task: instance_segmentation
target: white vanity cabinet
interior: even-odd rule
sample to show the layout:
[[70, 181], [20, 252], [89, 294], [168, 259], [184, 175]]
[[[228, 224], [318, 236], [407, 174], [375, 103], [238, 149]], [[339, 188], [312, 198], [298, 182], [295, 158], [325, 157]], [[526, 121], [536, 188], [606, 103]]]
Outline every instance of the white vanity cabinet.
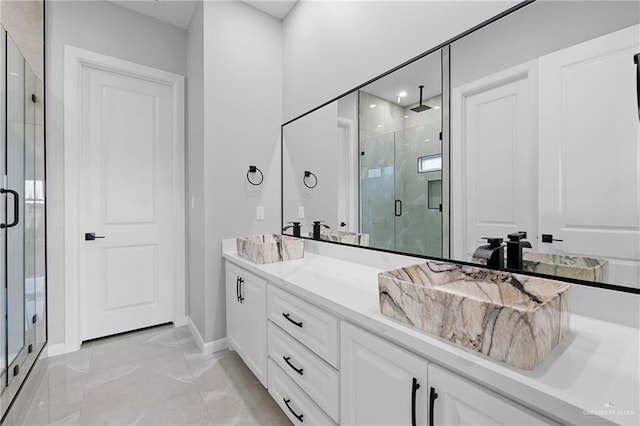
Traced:
[[326, 425], [339, 422], [339, 405], [340, 397], [338, 364], [339, 328], [339, 319], [326, 311], [282, 289], [268, 285], [268, 320], [269, 391], [293, 423], [315, 424]]
[[428, 400], [427, 361], [386, 340], [343, 321], [341, 328], [341, 414], [342, 424], [355, 425], [426, 425], [428, 420]]
[[430, 426], [443, 425], [451, 426], [466, 425], [544, 425], [557, 424], [541, 416], [514, 402], [510, 401], [487, 389], [443, 368], [431, 363], [428, 368], [429, 384], [429, 393], [433, 418]]
[[246, 364], [265, 387], [267, 383], [267, 351], [266, 280], [259, 277], [229, 262], [226, 262], [226, 309], [227, 337], [229, 346], [236, 351]]

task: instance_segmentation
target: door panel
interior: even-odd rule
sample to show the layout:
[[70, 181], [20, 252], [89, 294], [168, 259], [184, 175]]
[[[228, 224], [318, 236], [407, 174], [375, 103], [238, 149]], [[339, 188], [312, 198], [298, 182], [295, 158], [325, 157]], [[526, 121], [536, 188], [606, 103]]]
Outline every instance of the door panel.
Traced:
[[484, 244], [483, 237], [506, 237], [510, 232], [525, 231], [534, 235], [537, 231], [537, 142], [535, 132], [535, 112], [529, 70], [515, 69], [470, 84], [455, 91], [462, 94], [461, 133], [458, 137], [463, 147], [458, 151], [463, 158], [454, 158], [452, 162], [462, 161], [463, 166], [456, 171], [453, 181], [454, 192], [463, 194], [462, 202], [463, 208], [458, 210], [464, 227], [462, 244], [463, 250], [456, 249], [456, 259], [468, 260], [478, 246]]
[[82, 75], [81, 120], [83, 176], [81, 221], [83, 232], [92, 232], [104, 238], [84, 242], [83, 250], [82, 275], [83, 313], [82, 340], [99, 337], [171, 321], [173, 317], [174, 270], [175, 266], [173, 208], [172, 144], [173, 130], [172, 92], [170, 87], [139, 78], [83, 66]]
[[640, 280], [640, 129], [636, 99], [634, 55], [640, 52], [639, 25], [553, 53], [540, 58], [540, 160], [549, 167], [540, 176], [540, 189], [545, 196], [540, 199], [540, 232], [551, 234], [560, 241], [540, 245], [541, 251], [605, 258], [609, 260], [609, 282], [637, 286]]

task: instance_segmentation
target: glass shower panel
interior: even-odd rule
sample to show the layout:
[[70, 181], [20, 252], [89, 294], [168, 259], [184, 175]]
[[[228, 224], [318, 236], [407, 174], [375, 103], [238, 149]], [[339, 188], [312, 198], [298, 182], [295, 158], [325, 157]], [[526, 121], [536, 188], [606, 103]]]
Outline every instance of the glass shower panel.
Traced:
[[16, 192], [18, 197], [6, 197], [6, 223], [17, 222], [14, 226], [5, 229], [8, 249], [6, 254], [7, 328], [7, 346], [8, 378], [6, 382], [10, 383], [13, 376], [12, 372], [14, 365], [19, 365], [25, 342], [25, 293], [24, 289], [25, 279], [24, 271], [25, 261], [25, 231], [24, 220], [19, 215], [24, 215], [25, 185], [25, 112], [24, 108], [25, 76], [24, 60], [13, 41], [7, 36], [7, 70], [6, 151], [6, 187]]
[[394, 153], [395, 137], [393, 133], [389, 133], [371, 137], [360, 142], [360, 164], [361, 232], [369, 234], [369, 246], [393, 249], [395, 244], [395, 220], [393, 206], [395, 198], [394, 189]]
[[[0, 391], [3, 391], [6, 385], [7, 361], [7, 324], [6, 319], [7, 315], [6, 292], [6, 287], [4, 282], [5, 272], [5, 246], [3, 238], [0, 238], [0, 318], [0, 377], [1, 381], [0, 386]], [[6, 39], [6, 33], [0, 26], [0, 179], [4, 179], [6, 167], [5, 133], [5, 102], [6, 88], [4, 83], [6, 80], [6, 57], [5, 53]], [[2, 196], [0, 199], [0, 222], [4, 223], [6, 208], [6, 197]], [[4, 230], [0, 230], [1, 236]], [[0, 186], [4, 187], [2, 182]]]
[[442, 237], [442, 218], [440, 202], [433, 204], [434, 193], [439, 189], [441, 195], [441, 169], [424, 172], [420, 171], [419, 162], [421, 158], [428, 157], [435, 159], [441, 154], [440, 127], [440, 120], [396, 132], [395, 156], [396, 160], [396, 177], [395, 186], [396, 196], [402, 203], [402, 214], [396, 217], [396, 249], [400, 251], [437, 257], [441, 257]]
[[25, 61], [24, 70], [25, 79], [24, 84], [23, 103], [25, 112], [24, 137], [24, 195], [24, 272], [25, 314], [24, 318], [25, 326], [25, 344], [28, 353], [32, 349], [32, 345], [35, 341], [35, 323], [34, 318], [36, 311], [36, 286], [35, 253], [36, 238], [35, 229], [35, 131], [36, 110], [35, 105], [36, 80], [35, 74]]

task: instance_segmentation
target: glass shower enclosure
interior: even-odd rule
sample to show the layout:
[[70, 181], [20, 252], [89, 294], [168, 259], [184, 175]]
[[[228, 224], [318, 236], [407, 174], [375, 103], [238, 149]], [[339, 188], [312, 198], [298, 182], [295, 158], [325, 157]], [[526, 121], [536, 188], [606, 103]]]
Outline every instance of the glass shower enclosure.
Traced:
[[0, 193], [0, 277], [2, 284], [0, 295], [0, 342], [2, 349], [0, 356], [0, 389], [1, 415], [5, 415], [16, 393], [43, 346], [46, 339], [45, 314], [46, 281], [45, 248], [45, 205], [44, 188], [45, 168], [43, 106], [41, 95], [43, 86], [9, 35], [1, 29], [1, 58], [0, 85], [2, 92], [0, 107], [0, 175], [2, 179]]

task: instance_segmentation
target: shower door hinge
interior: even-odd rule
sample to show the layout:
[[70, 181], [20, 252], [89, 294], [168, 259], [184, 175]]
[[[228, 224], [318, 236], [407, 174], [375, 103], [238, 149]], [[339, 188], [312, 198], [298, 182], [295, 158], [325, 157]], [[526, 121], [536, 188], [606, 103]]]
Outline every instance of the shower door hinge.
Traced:
[[32, 102], [35, 103], [37, 102], [37, 98], [35, 94], [32, 94], [31, 97]]
[[33, 346], [34, 345], [30, 344], [28, 346], [28, 353], [32, 353], [33, 351]]
[[35, 324], [36, 324], [37, 320], [37, 314], [34, 314], [32, 318], [32, 323]]
[[442, 136], [443, 136], [442, 132], [439, 132], [439, 140], [442, 141]]
[[16, 376], [19, 374], [20, 369], [19, 365], [15, 365], [13, 369], [13, 375]]

